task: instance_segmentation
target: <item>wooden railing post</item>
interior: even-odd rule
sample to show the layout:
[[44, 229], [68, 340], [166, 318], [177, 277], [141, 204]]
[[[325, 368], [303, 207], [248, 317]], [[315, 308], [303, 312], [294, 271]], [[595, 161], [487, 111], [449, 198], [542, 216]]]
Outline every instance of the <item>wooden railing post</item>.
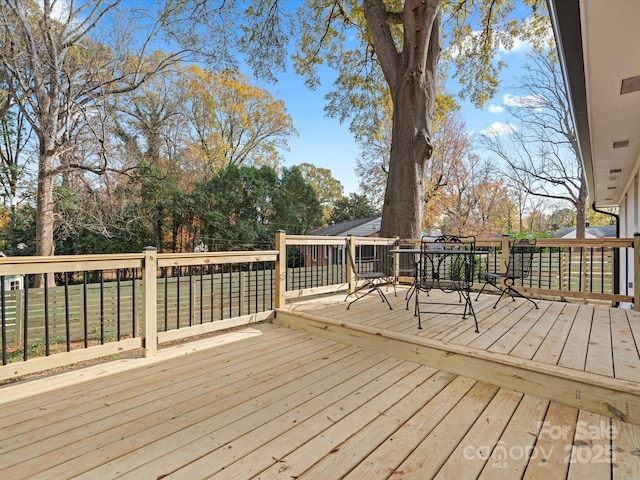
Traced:
[[[400, 269], [400, 254], [398, 253], [394, 253], [393, 256], [392, 261], [393, 269], [394, 283], [397, 283], [398, 281]], [[395, 236], [394, 237], [394, 243], [392, 247], [398, 243], [399, 237]]]
[[356, 259], [356, 243], [354, 237], [351, 235], [347, 235], [346, 248], [350, 251], [346, 252], [348, 258], [353, 259], [353, 261], [347, 261], [347, 271], [346, 280], [349, 287], [348, 289], [349, 293], [353, 293], [356, 287], [355, 280], [354, 264]]
[[275, 274], [276, 278], [275, 291], [275, 308], [284, 308], [285, 304], [286, 281], [287, 271], [287, 259], [286, 236], [286, 232], [283, 230], [278, 230], [275, 235], [275, 249], [279, 252], [278, 259], [275, 266]]
[[640, 311], [640, 233], [634, 233], [633, 242], [634, 253], [633, 257], [634, 279], [634, 295], [633, 293], [634, 301], [634, 311]]
[[158, 267], [157, 256], [157, 249], [154, 247], [145, 247], [143, 250], [144, 255], [143, 270], [143, 316], [144, 320], [143, 347], [145, 357], [153, 357], [157, 352], [158, 343], [157, 326], [157, 271]]

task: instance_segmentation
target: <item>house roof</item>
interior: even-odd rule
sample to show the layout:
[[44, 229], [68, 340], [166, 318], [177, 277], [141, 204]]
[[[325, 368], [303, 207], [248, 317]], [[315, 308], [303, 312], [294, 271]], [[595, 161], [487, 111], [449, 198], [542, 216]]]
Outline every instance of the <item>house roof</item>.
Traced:
[[[616, 238], [617, 234], [616, 227], [615, 225], [609, 225], [607, 226], [601, 226], [587, 227], [585, 231], [585, 238]], [[565, 227], [555, 232], [554, 237], [557, 238], [576, 238], [576, 227]]]
[[346, 236], [350, 235], [367, 237], [368, 236], [378, 235], [380, 230], [381, 216], [375, 216], [366, 218], [333, 224], [315, 231], [311, 233], [311, 235], [320, 236]]
[[637, 50], [640, 43], [640, 7], [637, 1], [621, 0], [547, 0], [577, 135], [580, 152], [591, 200], [598, 207], [620, 206], [638, 165], [640, 154], [640, 57]]

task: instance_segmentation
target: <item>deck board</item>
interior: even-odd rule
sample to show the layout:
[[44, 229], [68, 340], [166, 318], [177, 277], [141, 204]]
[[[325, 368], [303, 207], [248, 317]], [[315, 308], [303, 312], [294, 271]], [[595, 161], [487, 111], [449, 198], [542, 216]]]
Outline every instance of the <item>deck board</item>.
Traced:
[[593, 317], [593, 309], [586, 306], [581, 306], [577, 313], [570, 332], [569, 333], [570, 342], [564, 348], [559, 360], [558, 365], [579, 370], [584, 370], [586, 360]]
[[532, 455], [527, 452], [533, 452], [540, 423], [544, 421], [549, 404], [547, 400], [524, 394], [513, 415], [493, 449], [478, 478], [482, 480], [510, 480], [514, 478], [521, 478]]
[[613, 353], [612, 349], [611, 324], [608, 310], [606, 315], [601, 315], [595, 316], [593, 320], [587, 353], [585, 371], [610, 376], [614, 376]]
[[635, 341], [629, 323], [628, 318], [625, 312], [620, 310], [610, 310], [613, 359], [615, 370], [615, 377], [633, 381], [640, 382], [640, 359]]
[[345, 480], [376, 479], [387, 479], [393, 474], [402, 478], [405, 472], [398, 468], [416, 448], [420, 439], [429, 434], [468, 392], [477, 382], [465, 377], [457, 377], [431, 400], [423, 404], [412, 420], [401, 425], [393, 434], [388, 437], [362, 461], [345, 476]]
[[477, 383], [420, 443], [407, 459], [398, 467], [398, 471], [403, 472], [402, 478], [415, 479], [434, 478], [437, 473], [457, 447], [498, 391], [497, 387], [483, 383]]
[[556, 320], [544, 339], [533, 357], [534, 360], [554, 365], [558, 363], [565, 345], [578, 310], [578, 305], [566, 304], [558, 316]]
[[474, 478], [479, 475], [492, 452], [493, 446], [497, 444], [502, 433], [508, 424], [521, 400], [523, 395], [515, 391], [500, 389], [478, 418], [467, 434], [461, 441], [434, 478], [442, 480], [461, 478]]
[[[226, 334], [195, 351], [186, 350], [151, 361], [127, 360], [132, 366], [95, 366], [83, 371], [35, 380], [28, 384], [0, 387], [0, 478], [118, 478], [238, 478], [291, 478], [406, 479], [449, 478], [616, 479], [640, 478], [640, 426], [397, 358], [387, 353], [270, 325], [257, 325], [246, 333]], [[636, 383], [640, 361], [636, 340], [640, 330], [638, 312], [542, 301], [537, 311], [529, 302], [504, 300], [493, 310], [494, 295], [483, 295], [475, 303], [481, 334], [473, 332], [473, 320], [448, 313], [427, 315], [420, 332], [412, 310], [405, 310], [404, 289], [398, 295], [388, 294], [394, 309], [382, 308], [377, 297], [359, 300], [347, 312], [343, 297], [290, 305], [293, 311], [310, 311], [328, 318], [448, 342], [471, 349], [547, 363], [557, 368], [598, 372]], [[78, 383], [65, 386], [65, 378], [77, 375]]]

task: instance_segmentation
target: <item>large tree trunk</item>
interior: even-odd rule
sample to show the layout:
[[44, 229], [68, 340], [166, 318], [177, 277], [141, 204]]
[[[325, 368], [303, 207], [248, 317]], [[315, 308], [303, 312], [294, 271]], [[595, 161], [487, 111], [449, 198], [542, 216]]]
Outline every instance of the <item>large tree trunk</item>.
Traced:
[[365, 10], [371, 30], [374, 46], [393, 99], [393, 115], [392, 144], [380, 235], [385, 237], [416, 238], [420, 237], [426, 194], [425, 175], [427, 163], [431, 157], [433, 149], [432, 136], [436, 89], [435, 80], [440, 48], [439, 41], [439, 31], [441, 0], [405, 0], [402, 21], [404, 32], [404, 41], [401, 52], [397, 52], [392, 36], [386, 26], [390, 19], [386, 14], [382, 0], [366, 0]]
[[53, 194], [55, 179], [55, 175], [53, 171], [53, 158], [46, 156], [40, 159], [40, 169], [38, 181], [36, 220], [36, 255], [41, 256], [50, 256], [54, 255], [53, 227], [54, 227], [54, 209]]
[[587, 208], [587, 199], [588, 197], [586, 183], [583, 175], [583, 180], [580, 186], [578, 197], [578, 199], [575, 205], [576, 209], [576, 238], [585, 238], [586, 234], [586, 222], [587, 216], [586, 212]]
[[381, 225], [381, 236], [389, 237], [396, 236], [403, 238], [420, 238], [424, 210], [426, 189], [425, 180], [426, 164], [431, 157], [432, 149], [433, 97], [435, 90], [427, 86], [431, 81], [428, 74], [422, 75], [414, 71], [408, 71], [399, 83], [394, 99], [394, 109], [391, 156]]
[[[36, 208], [36, 256], [53, 256], [55, 248], [54, 239], [54, 188], [56, 176], [55, 169], [55, 160], [56, 156], [51, 148], [46, 148], [50, 145], [45, 141], [47, 140], [40, 138], [40, 146], [37, 199]], [[46, 286], [50, 287], [55, 286], [55, 279], [53, 274], [46, 275], [46, 282], [44, 275], [38, 275], [35, 280], [35, 286], [41, 288]]]

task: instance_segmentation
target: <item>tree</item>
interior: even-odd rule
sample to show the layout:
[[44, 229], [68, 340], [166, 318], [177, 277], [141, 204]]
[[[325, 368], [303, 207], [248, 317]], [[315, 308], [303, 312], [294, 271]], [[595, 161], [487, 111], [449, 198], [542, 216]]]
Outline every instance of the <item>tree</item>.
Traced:
[[230, 165], [260, 166], [265, 165], [277, 168], [281, 160], [281, 150], [288, 149], [288, 138], [297, 133], [282, 101], [276, 100], [266, 91], [250, 84], [245, 76], [233, 70], [209, 71], [194, 65], [185, 72], [187, 77], [187, 113], [194, 135], [192, 153], [200, 159], [198, 163], [206, 169], [209, 176], [217, 171]]
[[24, 115], [18, 110], [8, 108], [0, 119], [0, 183], [2, 190], [0, 194], [8, 203], [11, 213], [15, 212], [19, 197], [26, 198], [29, 193], [26, 185], [28, 177], [27, 167], [31, 152], [27, 148], [30, 144], [31, 132], [25, 123]]
[[[457, 114], [459, 107], [451, 95], [443, 93], [444, 86], [442, 81], [439, 86], [435, 109], [434, 126], [434, 154], [427, 162], [426, 169], [427, 175], [424, 181], [426, 188], [425, 197], [426, 209], [423, 218], [423, 227], [432, 226], [440, 213], [436, 198], [444, 180], [452, 167], [449, 163], [456, 151], [470, 149], [470, 141], [464, 130], [465, 126]], [[386, 115], [381, 115], [378, 124], [356, 130], [356, 138], [362, 150], [361, 156], [357, 161], [357, 168], [360, 189], [375, 208], [382, 208], [388, 175], [392, 138], [392, 124], [391, 111]]]
[[498, 234], [496, 226], [498, 218], [496, 208], [504, 197], [505, 189], [495, 174], [495, 168], [488, 162], [482, 162], [475, 154], [470, 154], [466, 157], [458, 160], [442, 188], [441, 202], [443, 213], [441, 223], [442, 233], [454, 235], [491, 234]]
[[[23, 0], [5, 0], [0, 5], [0, 64], [6, 76], [11, 98], [32, 127], [38, 142], [38, 178], [36, 210], [36, 255], [54, 255], [54, 186], [63, 169], [80, 168], [100, 173], [109, 169], [105, 155], [92, 156], [89, 163], [78, 165], [66, 163], [62, 157], [75, 147], [69, 134], [101, 110], [107, 98], [134, 90], [148, 78], [175, 60], [179, 54], [152, 59], [146, 55], [146, 49], [158, 31], [158, 24], [149, 26], [150, 35], [145, 38], [133, 34], [133, 28], [139, 28], [142, 17], [134, 10], [122, 11], [122, 0], [107, 2], [88, 0], [79, 4], [72, 2], [57, 10], [60, 4], [53, 0], [30, 2]], [[115, 27], [109, 32], [98, 31], [108, 16]]]
[[555, 55], [535, 52], [530, 56], [518, 89], [523, 95], [514, 100], [514, 105], [508, 107], [508, 112], [515, 121], [508, 133], [503, 136], [496, 132], [486, 134], [483, 138], [483, 144], [506, 163], [508, 168], [505, 174], [512, 179], [517, 188], [530, 195], [558, 201], [569, 201], [576, 213], [576, 238], [585, 238], [587, 200], [587, 186], [579, 154], [579, 148], [559, 64]]
[[272, 244], [273, 240], [269, 227], [269, 217], [272, 211], [271, 195], [276, 191], [278, 179], [274, 169], [265, 166], [259, 167], [229, 165], [213, 177], [198, 184], [194, 190], [194, 207], [198, 215], [198, 221], [202, 238], [208, 242], [210, 250], [226, 250], [242, 246], [258, 244]]
[[309, 163], [301, 163], [298, 167], [304, 179], [313, 189], [317, 198], [323, 209], [323, 222], [327, 221], [333, 209], [338, 201], [343, 198], [343, 187], [341, 183], [333, 177], [329, 169], [318, 167]]
[[[497, 90], [497, 72], [503, 64], [492, 61], [500, 46], [510, 47], [514, 37], [532, 32], [508, 18], [514, 7], [512, 0], [489, 0], [444, 2], [440, 0], [413, 0], [397, 1], [375, 0], [336, 0], [330, 1], [310, 0], [299, 8], [301, 26], [300, 41], [294, 60], [296, 71], [305, 75], [309, 86], [314, 87], [319, 83], [318, 66], [325, 64], [337, 70], [336, 90], [328, 96], [327, 112], [342, 119], [353, 117], [352, 124], [378, 118], [378, 106], [391, 104], [393, 109], [392, 140], [381, 233], [385, 236], [415, 237], [420, 234], [424, 208], [426, 163], [433, 153], [433, 127], [437, 71], [441, 48], [441, 21], [444, 14], [450, 15], [450, 46], [456, 50], [459, 78], [466, 87], [465, 93], [480, 106]], [[278, 0], [259, 0], [248, 4], [242, 12], [236, 11], [237, 2], [191, 2], [173, 0], [165, 11], [177, 22], [184, 20], [179, 36], [193, 43], [200, 26], [208, 28], [207, 33], [217, 39], [221, 31], [230, 32], [220, 45], [236, 43], [255, 72], [267, 78], [274, 78], [277, 71], [284, 68], [292, 16]], [[524, 0], [526, 4], [540, 7], [543, 0]], [[473, 33], [470, 22], [477, 19], [479, 34]], [[225, 24], [234, 20], [242, 26], [236, 30]], [[242, 32], [239, 39], [233, 38], [236, 31]], [[198, 14], [190, 14], [189, 6]]]
[[365, 195], [354, 193], [350, 193], [349, 198], [345, 197], [337, 202], [335, 207], [332, 212], [330, 218], [331, 222], [339, 223], [372, 217], [381, 214], [369, 201]]
[[273, 245], [275, 231], [281, 229], [293, 234], [306, 234], [313, 228], [320, 225], [322, 210], [311, 185], [305, 182], [298, 168], [284, 169], [279, 179], [273, 168], [265, 166], [259, 167], [229, 165], [212, 178], [197, 185], [193, 192], [194, 200], [193, 204], [202, 237], [208, 241], [211, 248], [216, 250], [258, 245]]
[[270, 223], [275, 230], [284, 230], [292, 234], [307, 234], [313, 229], [318, 227], [322, 224], [323, 214], [321, 205], [311, 184], [307, 183], [298, 167], [294, 165], [291, 169], [283, 168], [277, 189], [273, 194], [273, 213], [270, 219]]

